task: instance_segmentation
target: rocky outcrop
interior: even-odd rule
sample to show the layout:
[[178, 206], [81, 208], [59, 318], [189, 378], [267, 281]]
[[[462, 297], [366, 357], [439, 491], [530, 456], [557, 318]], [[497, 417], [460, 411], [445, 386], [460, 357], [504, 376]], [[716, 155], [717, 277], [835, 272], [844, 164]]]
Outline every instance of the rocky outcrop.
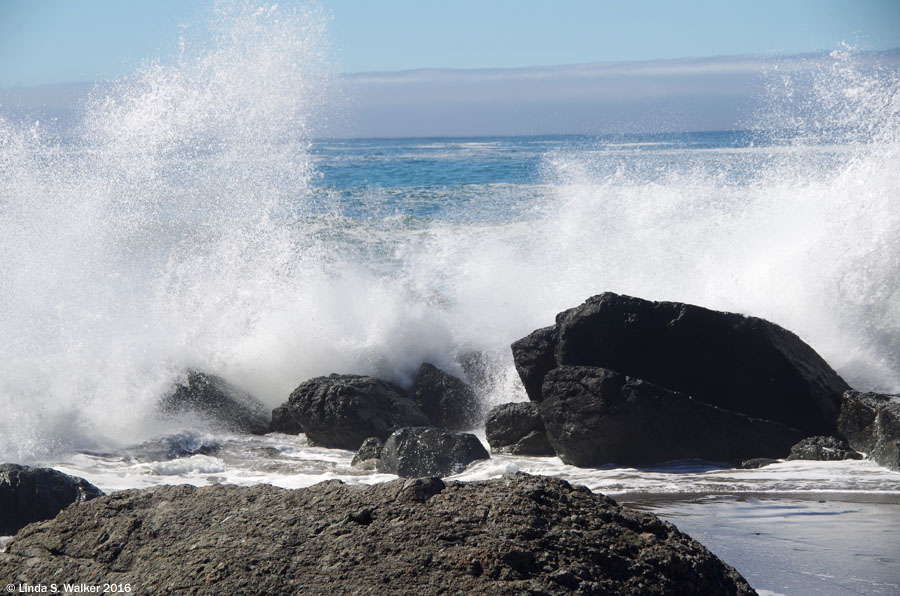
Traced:
[[489, 454], [475, 435], [431, 427], [410, 427], [397, 430], [386, 440], [381, 451], [380, 471], [404, 477], [415, 477], [430, 476], [443, 477], [462, 472], [471, 463], [478, 460], [489, 459]]
[[379, 379], [367, 376], [333, 374], [327, 377], [317, 377], [304, 382], [293, 391], [287, 402], [273, 412], [272, 430], [289, 433], [304, 432], [311, 445], [357, 451], [365, 439], [375, 436], [384, 441], [396, 429], [408, 426], [426, 426], [430, 423], [427, 417], [400, 387]]
[[786, 455], [792, 445], [803, 437], [798, 431], [773, 422], [756, 419], [699, 402], [692, 398], [610, 370], [596, 367], [561, 366], [545, 375], [540, 409], [550, 443], [564, 463], [585, 467], [613, 464], [636, 466], [671, 460], [695, 458], [717, 461], [737, 461], [754, 457], [777, 457]]
[[433, 479], [399, 480], [369, 487], [347, 486], [335, 480], [294, 491], [268, 486], [160, 486], [152, 489], [123, 491], [65, 511], [54, 520], [29, 526], [8, 544], [6, 553], [0, 554], [0, 577], [15, 583], [129, 583], [136, 594], [300, 594], [309, 595], [362, 594], [404, 595], [423, 594], [516, 596], [520, 595], [613, 594], [620, 596], [749, 596], [755, 593], [740, 575], [691, 538], [651, 514], [617, 506], [614, 501], [558, 479], [517, 474], [486, 482], [446, 482]]
[[429, 419], [432, 425], [452, 430], [469, 430], [477, 426], [480, 419], [480, 405], [475, 393], [464, 381], [441, 370], [429, 363], [423, 363], [418, 370], [414, 385], [414, 401]]
[[791, 448], [788, 460], [836, 461], [850, 459], [862, 459], [862, 455], [851, 448], [846, 441], [840, 438], [828, 436], [815, 436], [805, 438]]
[[867, 458], [891, 470], [900, 471], [900, 396], [874, 393], [864, 393], [851, 390], [843, 393], [841, 411], [838, 420], [838, 433], [846, 439], [850, 447], [866, 454]]
[[382, 441], [376, 437], [371, 437], [365, 440], [351, 461], [351, 466], [365, 470], [375, 470], [381, 465], [381, 453], [384, 445]]
[[263, 434], [269, 431], [270, 414], [266, 407], [248, 393], [238, 388], [217, 376], [194, 371], [188, 371], [185, 379], [174, 387], [172, 391], [161, 400], [160, 407], [166, 416], [176, 416], [192, 412], [200, 415], [204, 420], [216, 428], [258, 434]]
[[30, 523], [53, 518], [62, 510], [74, 503], [81, 503], [103, 496], [103, 492], [82, 478], [74, 477], [49, 468], [35, 468], [13, 464], [0, 464], [0, 535], [11, 535]]
[[756, 418], [771, 420], [810, 434], [832, 434], [839, 410], [841, 393], [850, 388], [816, 352], [794, 334], [774, 324], [758, 318], [709, 310], [696, 306], [672, 302], [654, 302], [605, 292], [557, 315], [555, 326], [538, 330], [512, 345], [515, 363], [530, 399], [541, 402], [544, 376], [552, 369], [566, 365], [603, 367], [688, 395], [699, 401]]
[[516, 402], [502, 404], [492, 409], [488, 414], [485, 425], [486, 438], [491, 448], [492, 452], [534, 456], [552, 456], [557, 455], [547, 437], [545, 427], [537, 404], [533, 402]]

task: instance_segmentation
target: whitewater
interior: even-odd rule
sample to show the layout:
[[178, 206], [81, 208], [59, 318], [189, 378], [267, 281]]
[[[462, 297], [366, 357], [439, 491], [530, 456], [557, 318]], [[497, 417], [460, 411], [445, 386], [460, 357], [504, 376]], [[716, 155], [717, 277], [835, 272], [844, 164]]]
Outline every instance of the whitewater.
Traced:
[[[0, 461], [49, 466], [85, 478], [106, 491], [165, 484], [268, 483], [294, 488], [333, 478], [355, 483], [381, 482], [393, 476], [353, 469], [350, 452], [310, 447], [303, 436], [221, 433], [202, 420], [161, 417], [157, 402], [191, 369], [217, 374], [275, 408], [306, 378], [334, 373], [371, 374], [408, 386], [423, 361], [472, 381], [486, 406], [527, 399], [512, 363], [509, 343], [552, 322], [555, 314], [603, 291], [684, 302], [766, 318], [800, 335], [856, 389], [900, 393], [900, 60], [888, 54], [881, 63], [844, 48], [813, 62], [805, 72], [771, 72], [765, 106], [734, 131], [632, 135], [439, 139], [320, 139], [316, 130], [345, 88], [329, 61], [325, 16], [318, 10], [239, 5], [217, 10], [209, 43], [185, 43], [172, 61], [148, 63], [132, 76], [94, 90], [72, 123], [0, 117]], [[602, 492], [690, 520], [692, 506], [656, 505], [656, 496], [767, 498], [800, 510], [817, 501], [862, 503], [900, 500], [900, 475], [866, 462], [785, 462], [757, 470], [734, 470], [706, 462], [678, 462], [647, 469], [578, 469], [556, 459], [500, 456], [475, 464], [454, 479], [485, 479], [513, 471], [559, 475]], [[487, 363], [476, 379], [461, 363], [475, 352]], [[863, 521], [881, 515], [859, 506]], [[733, 512], [740, 501], [722, 500]]]

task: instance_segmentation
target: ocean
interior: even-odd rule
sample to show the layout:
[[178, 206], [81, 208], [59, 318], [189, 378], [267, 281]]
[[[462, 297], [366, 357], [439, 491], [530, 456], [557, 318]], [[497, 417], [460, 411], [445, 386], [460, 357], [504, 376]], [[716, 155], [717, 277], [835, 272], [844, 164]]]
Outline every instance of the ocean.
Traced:
[[[238, 435], [217, 431], [201, 418], [163, 418], [157, 402], [189, 368], [218, 374], [275, 408], [302, 380], [331, 373], [371, 374], [408, 386], [422, 361], [465, 377], [461, 358], [481, 353], [488, 372], [475, 385], [486, 407], [527, 398], [512, 364], [510, 344], [596, 293], [610, 291], [656, 300], [674, 300], [766, 318], [800, 335], [856, 389], [900, 393], [900, 88], [897, 71], [861, 68], [851, 52], [834, 52], [832, 69], [816, 75], [804, 93], [773, 94], [762, 113], [749, 115], [742, 130], [615, 135], [476, 138], [318, 139], [314, 126], [334, 85], [318, 64], [317, 29], [281, 19], [261, 29], [247, 26], [258, 14], [229, 20], [222, 45], [186, 53], [170, 65], [155, 64], [89, 98], [73, 123], [0, 117], [0, 461], [49, 466], [82, 477], [107, 491], [166, 484], [269, 483], [293, 489], [334, 478], [353, 483], [376, 483], [393, 477], [350, 467], [352, 453], [308, 446], [303, 435]], [[650, 468], [578, 469], [549, 458], [501, 456], [474, 465], [452, 479], [484, 479], [515, 471], [558, 475], [671, 519], [745, 574], [753, 586], [778, 595], [898, 593], [900, 475], [866, 462], [784, 462], [756, 470], [736, 470], [705, 461], [673, 462]]]

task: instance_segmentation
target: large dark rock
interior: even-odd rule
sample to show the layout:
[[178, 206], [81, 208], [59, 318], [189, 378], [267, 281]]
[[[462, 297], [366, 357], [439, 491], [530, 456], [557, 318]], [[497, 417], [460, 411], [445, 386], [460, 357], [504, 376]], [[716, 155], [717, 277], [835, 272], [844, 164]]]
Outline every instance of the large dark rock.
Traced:
[[398, 475], [402, 477], [447, 476], [461, 472], [471, 463], [478, 460], [489, 459], [489, 454], [475, 435], [431, 427], [410, 427], [397, 430], [386, 440], [381, 451], [380, 471]]
[[53, 518], [62, 510], [74, 503], [80, 503], [102, 496], [103, 492], [82, 478], [74, 477], [49, 468], [35, 468], [13, 464], [0, 464], [0, 535], [11, 535], [30, 523]]
[[613, 464], [637, 466], [679, 459], [698, 458], [706, 460], [735, 462], [754, 457], [783, 457], [802, 436], [800, 432], [776, 423], [757, 419], [702, 403], [688, 396], [604, 368], [564, 366], [555, 369], [546, 375], [543, 388], [544, 400], [539, 406], [550, 442], [564, 463], [585, 467]]
[[296, 434], [301, 431], [305, 433], [310, 444], [322, 447], [355, 450], [369, 437], [377, 437], [384, 441], [396, 429], [407, 426], [426, 426], [430, 423], [427, 417], [400, 387], [379, 379], [367, 376], [333, 374], [327, 377], [317, 377], [304, 382], [293, 391], [288, 401], [273, 413], [272, 430]]
[[805, 438], [791, 448], [788, 460], [836, 461], [850, 459], [862, 459], [862, 455], [851, 448], [844, 439], [828, 436], [816, 436]]
[[430, 363], [423, 363], [418, 370], [414, 385], [414, 398], [416, 403], [429, 419], [432, 425], [453, 430], [469, 430], [477, 426], [481, 416], [480, 405], [475, 393], [464, 381], [439, 369]]
[[165, 415], [174, 416], [190, 412], [197, 413], [213, 426], [219, 428], [256, 434], [263, 434], [269, 431], [270, 414], [266, 407], [248, 393], [238, 388], [217, 376], [194, 371], [188, 371], [185, 379], [174, 387], [173, 391], [162, 399], [160, 406]]
[[865, 453], [868, 458], [889, 469], [900, 471], [900, 395], [890, 395], [874, 393], [864, 393], [850, 390], [844, 393], [840, 415], [838, 421], [838, 431], [853, 449]]
[[537, 404], [533, 402], [517, 402], [498, 405], [489, 412], [486, 421], [485, 428], [486, 438], [493, 452], [519, 455], [542, 456], [552, 456], [556, 454], [547, 437], [545, 427]]
[[0, 577], [14, 583], [99, 583], [130, 584], [137, 594], [295, 594], [331, 596], [341, 594], [417, 595], [421, 594], [517, 596], [521, 595], [604, 594], [623, 596], [749, 596], [755, 593], [740, 575], [691, 538], [652, 514], [618, 506], [614, 501], [559, 479], [518, 474], [483, 482], [446, 482], [433, 479], [398, 480], [368, 487], [345, 485], [335, 480], [294, 491], [269, 486], [162, 486], [150, 489], [122, 491], [63, 512], [54, 520], [30, 526], [13, 539], [0, 557]]
[[596, 366], [618, 371], [691, 396], [697, 400], [753, 417], [771, 420], [811, 434], [832, 434], [840, 407], [840, 395], [849, 387], [816, 352], [791, 332], [765, 320], [673, 302], [654, 302], [605, 292], [557, 315], [555, 326], [538, 330], [513, 344], [514, 359], [530, 399], [542, 401], [542, 379], [552, 369], [562, 365]]

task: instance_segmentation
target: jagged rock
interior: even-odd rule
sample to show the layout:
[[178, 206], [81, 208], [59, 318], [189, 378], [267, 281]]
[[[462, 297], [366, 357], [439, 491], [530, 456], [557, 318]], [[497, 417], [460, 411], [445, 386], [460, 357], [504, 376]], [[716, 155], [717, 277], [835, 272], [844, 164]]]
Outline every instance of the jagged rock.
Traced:
[[689, 397], [610, 370], [596, 367], [561, 366], [545, 375], [543, 388], [544, 400], [539, 406], [550, 443], [564, 463], [584, 467], [608, 464], [643, 465], [671, 460], [697, 458], [714, 461], [738, 461], [755, 457], [776, 457], [785, 455], [803, 435], [798, 431], [770, 421], [755, 419], [700, 402]]
[[486, 438], [493, 452], [520, 455], [543, 456], [552, 456], [556, 454], [547, 437], [543, 421], [537, 404], [533, 402], [517, 402], [501, 404], [492, 409], [487, 416], [485, 427]]
[[480, 418], [480, 404], [472, 388], [460, 379], [441, 370], [429, 363], [423, 363], [418, 370], [414, 385], [414, 398], [416, 403], [429, 419], [432, 425], [453, 430], [469, 430], [477, 426]]
[[866, 454], [867, 458], [891, 470], [900, 471], [900, 396], [874, 393], [864, 393], [850, 390], [843, 393], [841, 411], [838, 420], [838, 431], [847, 441], [851, 448]]
[[160, 408], [166, 415], [171, 416], [192, 412], [200, 414], [206, 421], [219, 428], [256, 434], [264, 434], [269, 431], [270, 416], [265, 406], [249, 394], [217, 376], [195, 371], [188, 371], [185, 380], [176, 385], [172, 391], [161, 400]]
[[851, 448], [844, 439], [828, 436], [815, 436], [805, 438], [791, 448], [788, 460], [801, 460], [834, 461], [849, 459], [862, 459], [862, 455]]
[[14, 464], [0, 464], [0, 535], [11, 535], [30, 523], [53, 518], [62, 510], [74, 503], [81, 503], [102, 496], [103, 492], [82, 478], [74, 477], [49, 468], [36, 468]]
[[694, 540], [652, 514], [618, 506], [614, 501], [559, 479], [518, 474], [486, 482], [444, 482], [434, 479], [399, 480], [366, 487], [330, 481], [293, 491], [266, 485], [247, 487], [223, 485], [200, 488], [185, 485], [123, 491], [66, 510], [54, 520], [29, 526], [8, 544], [6, 553], [0, 554], [0, 577], [14, 583], [127, 583], [139, 594], [302, 594], [310, 596], [344, 594], [414, 595], [423, 594], [517, 596], [521, 595], [612, 594], [619, 596], [749, 596], [755, 593], [739, 574]]
[[591, 297], [581, 305], [558, 314], [554, 326], [538, 330], [513, 344], [514, 360], [530, 399], [542, 401], [542, 379], [550, 370], [563, 365], [604, 367], [688, 395], [699, 401], [757, 418], [771, 420], [811, 434], [832, 434], [839, 410], [841, 393], [850, 388], [814, 350], [789, 331], [762, 319], [731, 313], [718, 312], [691, 305], [672, 302], [655, 302], [609, 293]]
[[407, 426], [426, 426], [430, 423], [427, 417], [400, 387], [379, 379], [367, 376], [333, 374], [327, 377], [316, 377], [301, 384], [291, 394], [288, 401], [273, 413], [272, 430], [295, 434], [298, 428], [304, 432], [311, 445], [356, 451], [368, 437], [376, 437], [384, 441], [396, 429]]
[[779, 459], [767, 458], [753, 458], [746, 460], [742, 461], [740, 467], [743, 469], [756, 469], [764, 467], [779, 462]]
[[483, 445], [475, 435], [450, 431], [433, 427], [411, 427], [398, 429], [385, 441], [381, 454], [380, 471], [395, 474], [402, 477], [446, 476], [461, 472], [472, 462], [490, 457]]
[[371, 437], [365, 440], [351, 461], [351, 466], [366, 470], [373, 470], [377, 469], [381, 462], [381, 454], [383, 447], [383, 442], [376, 437]]

